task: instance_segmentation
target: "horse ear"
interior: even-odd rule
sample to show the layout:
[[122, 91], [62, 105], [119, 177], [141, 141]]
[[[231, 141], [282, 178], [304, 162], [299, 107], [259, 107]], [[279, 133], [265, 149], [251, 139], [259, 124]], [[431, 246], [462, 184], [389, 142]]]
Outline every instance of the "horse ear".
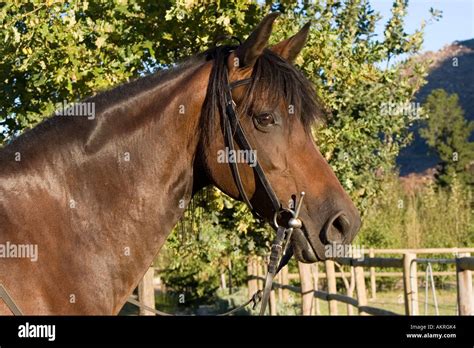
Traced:
[[293, 62], [296, 58], [304, 46], [307, 40], [311, 23], [312, 22], [307, 22], [303, 27], [298, 33], [288, 39], [282, 41], [271, 48], [272, 51], [288, 61]]
[[267, 14], [257, 27], [250, 35], [244, 43], [236, 49], [235, 54], [239, 60], [238, 64], [240, 68], [246, 67], [253, 66], [257, 59], [263, 52], [267, 45], [272, 29], [272, 25], [275, 19], [279, 16], [278, 12]]

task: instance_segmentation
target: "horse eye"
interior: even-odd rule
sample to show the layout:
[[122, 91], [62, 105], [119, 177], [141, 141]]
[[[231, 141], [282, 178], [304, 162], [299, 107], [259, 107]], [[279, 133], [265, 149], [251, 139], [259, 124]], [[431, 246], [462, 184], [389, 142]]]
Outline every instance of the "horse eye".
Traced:
[[263, 113], [265, 114], [261, 114], [255, 117], [257, 124], [263, 127], [269, 126], [275, 123], [275, 121], [274, 116], [270, 113]]

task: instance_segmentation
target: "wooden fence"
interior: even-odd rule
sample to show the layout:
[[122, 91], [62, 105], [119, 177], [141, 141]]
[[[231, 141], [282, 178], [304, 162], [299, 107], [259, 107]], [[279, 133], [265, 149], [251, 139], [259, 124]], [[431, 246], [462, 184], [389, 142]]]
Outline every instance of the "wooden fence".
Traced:
[[[398, 277], [403, 279], [403, 286], [405, 310], [405, 315], [418, 315], [418, 277], [423, 276], [417, 273], [417, 264], [456, 264], [456, 272], [432, 272], [432, 276], [443, 276], [456, 275], [458, 314], [463, 315], [474, 315], [474, 304], [472, 284], [472, 270], [474, 270], [474, 258], [469, 257], [474, 248], [441, 248], [437, 249], [371, 249], [365, 252], [364, 258], [338, 258], [324, 261], [326, 273], [320, 272], [318, 264], [309, 265], [298, 263], [299, 274], [289, 274], [285, 266], [273, 285], [278, 293], [279, 303], [286, 303], [289, 291], [301, 294], [301, 314], [305, 315], [320, 314], [319, 300], [328, 301], [328, 315], [338, 315], [337, 301], [348, 305], [348, 314], [352, 315], [355, 307], [360, 315], [397, 315], [397, 313], [368, 305], [366, 281], [369, 277], [372, 299], [376, 298], [376, 277]], [[248, 259], [248, 282], [249, 294], [263, 287], [263, 279], [264, 261], [256, 256]], [[452, 254], [453, 258], [449, 259], [441, 258], [418, 258], [423, 254]], [[345, 286], [346, 294], [337, 293], [337, 278], [342, 278]], [[275, 296], [270, 299], [270, 310], [272, 314], [277, 314]], [[377, 268], [399, 268], [402, 272], [376, 272]], [[327, 292], [318, 289], [319, 279], [325, 279]], [[335, 271], [336, 267], [349, 266], [351, 272]], [[299, 279], [301, 286], [297, 287], [289, 284], [292, 279]], [[392, 255], [398, 254], [398, 257], [376, 257], [377, 254]], [[368, 272], [364, 272], [364, 268], [368, 268]]]
[[[272, 315], [276, 315], [278, 303], [288, 303], [290, 291], [301, 295], [301, 315], [308, 315], [320, 314], [320, 305], [319, 300], [327, 301], [329, 315], [338, 315], [337, 302], [347, 303], [347, 315], [354, 315], [354, 307], [360, 315], [398, 315], [397, 313], [368, 305], [366, 282], [369, 278], [371, 298], [376, 299], [376, 287], [377, 277], [397, 277], [403, 279], [404, 302], [406, 315], [418, 315], [418, 280], [417, 264], [432, 264], [436, 263], [455, 264], [457, 269], [453, 272], [432, 272], [432, 276], [443, 276], [456, 275], [458, 314], [463, 315], [474, 315], [474, 304], [472, 280], [472, 272], [474, 268], [474, 258], [470, 257], [470, 253], [474, 252], [474, 248], [438, 248], [434, 249], [371, 249], [364, 252], [364, 258], [338, 258], [324, 261], [325, 265], [325, 273], [320, 271], [318, 263], [310, 265], [298, 263], [298, 274], [288, 274], [288, 267], [283, 268], [274, 281], [274, 289], [271, 294], [269, 310]], [[254, 294], [258, 289], [262, 289], [265, 275], [265, 264], [262, 258], [256, 257], [249, 257], [247, 266], [249, 295]], [[153, 277], [154, 269], [150, 268], [139, 287], [139, 301], [153, 309], [155, 305]], [[421, 258], [417, 255], [452, 254], [453, 258]], [[336, 278], [342, 278], [346, 294], [338, 294]], [[377, 272], [377, 268], [399, 268], [402, 272]], [[320, 279], [326, 280], [326, 291], [319, 290]], [[300, 287], [291, 285], [289, 281], [299, 279]], [[349, 266], [350, 272], [342, 272], [342, 266]], [[397, 257], [375, 257], [380, 254], [399, 256]], [[141, 312], [142, 316], [149, 313]]]

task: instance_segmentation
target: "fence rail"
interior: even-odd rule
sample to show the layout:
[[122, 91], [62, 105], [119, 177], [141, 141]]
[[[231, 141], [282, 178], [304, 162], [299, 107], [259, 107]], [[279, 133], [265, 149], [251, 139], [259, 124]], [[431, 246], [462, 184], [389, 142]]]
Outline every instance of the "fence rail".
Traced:
[[[360, 315], [397, 315], [397, 313], [385, 309], [368, 306], [366, 285], [365, 278], [370, 278], [370, 286], [372, 299], [376, 299], [376, 277], [399, 277], [403, 279], [405, 312], [406, 315], [418, 315], [418, 278], [425, 275], [418, 273], [417, 264], [456, 264], [456, 271], [450, 272], [431, 272], [431, 276], [456, 276], [457, 290], [457, 306], [459, 315], [474, 315], [474, 305], [472, 285], [472, 271], [474, 267], [474, 258], [469, 257], [474, 248], [444, 248], [436, 249], [431, 248], [427, 249], [371, 249], [365, 252], [371, 257], [357, 258], [352, 257], [338, 258], [325, 261], [326, 273], [319, 272], [318, 266], [312, 266], [317, 269], [309, 272], [303, 270], [309, 265], [299, 264], [299, 274], [288, 274], [278, 279], [274, 284], [274, 288], [284, 293], [288, 291], [302, 294], [302, 315], [319, 314], [319, 300], [327, 301], [329, 314], [338, 315], [337, 301], [348, 305], [348, 314], [352, 314], [352, 307], [358, 309]], [[288, 284], [290, 280], [300, 279], [301, 283], [310, 284], [312, 276], [314, 285], [313, 289], [297, 287]], [[454, 254], [452, 259], [429, 257], [418, 258], [416, 254], [450, 254]], [[346, 286], [347, 294], [338, 294], [336, 278], [342, 278]], [[249, 264], [255, 265], [256, 268], [261, 269], [262, 259], [254, 257], [249, 259]], [[320, 279], [326, 279], [327, 292], [317, 289], [317, 284]], [[249, 277], [260, 284], [264, 277], [259, 274], [249, 272]], [[335, 272], [335, 266], [350, 266], [350, 272]], [[399, 268], [402, 272], [375, 272], [381, 268]], [[376, 254], [400, 254], [400, 257], [377, 257]], [[308, 296], [316, 300], [309, 306]], [[352, 295], [355, 290], [355, 299]], [[367, 273], [363, 268], [368, 268]], [[247, 269], [252, 270], [252, 266]], [[346, 279], [350, 278], [350, 282]]]

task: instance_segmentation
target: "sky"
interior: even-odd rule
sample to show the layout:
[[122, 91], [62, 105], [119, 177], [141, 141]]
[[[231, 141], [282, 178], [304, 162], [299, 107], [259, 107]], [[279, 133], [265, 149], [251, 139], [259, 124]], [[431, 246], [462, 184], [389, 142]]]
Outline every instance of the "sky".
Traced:
[[[425, 27], [425, 41], [423, 47], [423, 51], [435, 51], [454, 41], [460, 41], [474, 38], [474, 0], [409, 0], [408, 14], [405, 20], [405, 28], [408, 33], [413, 33], [421, 24], [423, 20], [428, 21], [430, 17], [429, 9], [432, 7], [443, 12], [442, 17], [438, 22], [433, 22]], [[371, 7], [381, 14], [383, 18], [378, 24], [377, 33], [383, 38], [384, 25], [390, 17], [391, 0], [370, 0]]]

